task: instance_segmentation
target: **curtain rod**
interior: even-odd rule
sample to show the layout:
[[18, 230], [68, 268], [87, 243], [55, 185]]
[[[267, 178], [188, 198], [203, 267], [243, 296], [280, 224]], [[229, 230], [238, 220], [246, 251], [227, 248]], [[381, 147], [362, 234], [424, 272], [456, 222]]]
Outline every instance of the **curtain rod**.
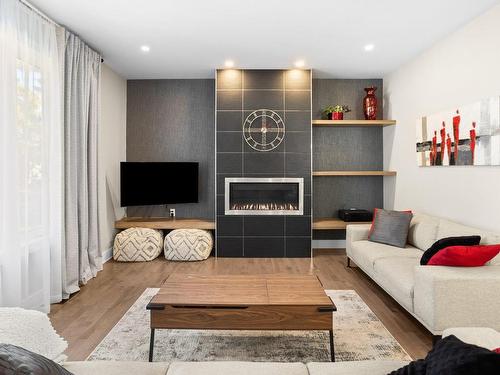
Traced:
[[[43, 18], [47, 21], [55, 25], [55, 26], [62, 27], [61, 25], [48, 16], [37, 8], [26, 0], [19, 0], [21, 3]], [[102, 57], [101, 59], [101, 63], [104, 63], [104, 59]]]
[[59, 24], [51, 18], [37, 8], [26, 0], [19, 0], [21, 3], [36, 13], [47, 21], [59, 27], [61, 27], [61, 25]]

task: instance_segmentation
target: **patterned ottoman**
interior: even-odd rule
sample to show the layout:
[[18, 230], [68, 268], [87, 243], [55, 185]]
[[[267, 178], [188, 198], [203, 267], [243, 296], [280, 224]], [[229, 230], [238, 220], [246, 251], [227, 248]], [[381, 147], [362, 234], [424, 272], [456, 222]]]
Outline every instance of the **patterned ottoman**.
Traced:
[[116, 261], [129, 262], [151, 261], [159, 256], [162, 250], [163, 244], [163, 235], [161, 231], [153, 229], [143, 228], [129, 228], [115, 235], [113, 251], [113, 257]]
[[211, 252], [213, 245], [213, 241], [211, 233], [205, 230], [193, 229], [176, 229], [167, 234], [165, 238], [164, 245], [165, 258], [169, 260], [178, 261], [195, 261], [204, 260], [208, 258]]

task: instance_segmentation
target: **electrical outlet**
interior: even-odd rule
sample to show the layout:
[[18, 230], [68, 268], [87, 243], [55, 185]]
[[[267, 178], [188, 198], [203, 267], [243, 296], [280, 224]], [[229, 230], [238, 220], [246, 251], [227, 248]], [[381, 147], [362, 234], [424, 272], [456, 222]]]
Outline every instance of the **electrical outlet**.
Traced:
[[175, 217], [176, 215], [176, 210], [172, 208], [169, 210], [169, 213], [170, 217]]

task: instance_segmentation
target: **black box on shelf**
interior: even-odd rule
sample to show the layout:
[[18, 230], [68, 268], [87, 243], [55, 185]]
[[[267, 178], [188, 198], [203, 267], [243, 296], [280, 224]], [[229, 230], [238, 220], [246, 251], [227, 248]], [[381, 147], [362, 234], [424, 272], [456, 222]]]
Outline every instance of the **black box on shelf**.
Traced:
[[338, 217], [342, 220], [346, 222], [367, 222], [372, 221], [373, 217], [373, 213], [367, 210], [351, 208], [352, 209], [340, 209], [338, 212]]

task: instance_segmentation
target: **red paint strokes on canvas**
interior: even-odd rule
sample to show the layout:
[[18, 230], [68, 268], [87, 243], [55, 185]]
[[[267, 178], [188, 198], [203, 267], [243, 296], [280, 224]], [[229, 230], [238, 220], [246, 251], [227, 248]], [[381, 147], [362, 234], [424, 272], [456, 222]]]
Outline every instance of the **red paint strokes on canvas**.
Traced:
[[457, 108], [456, 112], [456, 116], [453, 117], [453, 124], [454, 144], [454, 155], [455, 163], [458, 159], [458, 155], [459, 135], [459, 130], [461, 117], [459, 113], [459, 111]]
[[472, 122], [472, 128], [470, 131], [470, 148], [472, 160], [472, 165], [474, 165], [475, 148], [476, 144], [476, 122]]

